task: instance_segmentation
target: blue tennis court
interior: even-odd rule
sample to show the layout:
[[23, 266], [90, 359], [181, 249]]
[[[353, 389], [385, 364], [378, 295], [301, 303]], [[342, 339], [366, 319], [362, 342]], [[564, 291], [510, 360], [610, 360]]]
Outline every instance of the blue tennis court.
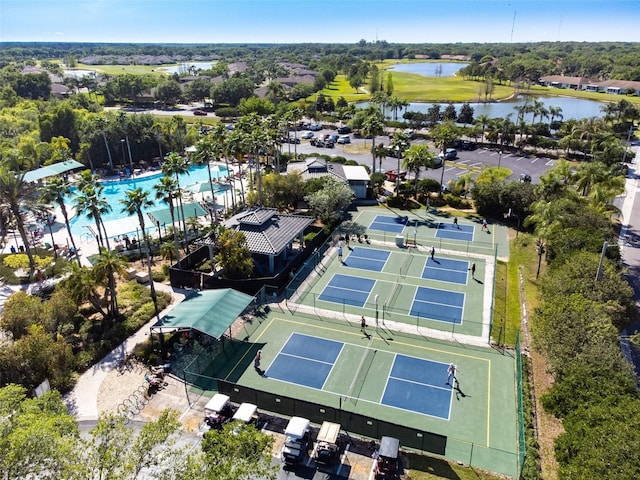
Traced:
[[297, 333], [293, 333], [266, 371], [264, 376], [317, 389], [322, 389], [331, 370], [343, 347], [343, 343]]
[[382, 399], [380, 403], [385, 405], [421, 413], [447, 420], [449, 420], [453, 390], [451, 386], [446, 385], [448, 364], [402, 355], [396, 355], [389, 376]]
[[467, 281], [469, 266], [469, 262], [461, 260], [441, 258], [432, 259], [428, 258], [422, 273], [422, 278], [465, 285]]
[[343, 265], [349, 267], [363, 269], [380, 272], [382, 271], [391, 252], [386, 251], [359, 247], [355, 247], [350, 253], [348, 257], [343, 261]]
[[[393, 359], [380, 404], [411, 411], [444, 419], [449, 420], [451, 399], [453, 391], [452, 386], [446, 385], [448, 364], [403, 355], [395, 354]], [[265, 377], [317, 389], [323, 389], [330, 374], [345, 346], [343, 342], [329, 340], [322, 338], [293, 332], [265, 373]], [[384, 375], [380, 379], [376, 373], [375, 382], [384, 381]]]
[[375, 280], [368, 279], [362, 277], [339, 274], [335, 274], [331, 279], [318, 298], [319, 300], [350, 305], [360, 307], [364, 306], [369, 295], [372, 289], [375, 284]]
[[418, 316], [431, 319], [449, 322], [457, 324], [461, 324], [465, 297], [464, 293], [424, 287], [418, 287], [413, 302], [410, 313], [413, 316]]
[[381, 215], [377, 215], [373, 221], [368, 228], [373, 230], [377, 230], [394, 233], [401, 233], [406, 225], [408, 221], [408, 217], [388, 216]]
[[442, 238], [465, 241], [472, 241], [474, 234], [474, 225], [457, 225], [457, 226], [452, 223], [439, 222], [435, 237]]

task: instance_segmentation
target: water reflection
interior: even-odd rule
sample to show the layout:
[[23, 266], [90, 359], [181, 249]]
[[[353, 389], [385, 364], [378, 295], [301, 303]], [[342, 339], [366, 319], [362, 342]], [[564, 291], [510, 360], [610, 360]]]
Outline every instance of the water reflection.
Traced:
[[[478, 103], [468, 102], [474, 110], [474, 119], [483, 114], [490, 118], [503, 118], [510, 114], [513, 121], [517, 120], [518, 112], [514, 109], [525, 104], [527, 99], [541, 101], [548, 111], [552, 106], [561, 108], [562, 120], [579, 119], [602, 116], [601, 108], [607, 103], [597, 101], [568, 97], [529, 97], [519, 96], [516, 100], [493, 103]], [[406, 110], [427, 113], [433, 103], [425, 103], [411, 102]], [[390, 119], [393, 115], [393, 110], [387, 109], [384, 115]], [[458, 114], [463, 103], [453, 103]], [[439, 103], [442, 112], [447, 107], [448, 103]], [[362, 102], [357, 105], [363, 108], [368, 107], [368, 102]], [[526, 114], [525, 121], [530, 122], [533, 114]], [[403, 111], [398, 113], [398, 120], [402, 118]], [[540, 121], [540, 117], [538, 114], [535, 121]], [[560, 119], [556, 114], [555, 120]], [[547, 121], [550, 119], [543, 119], [542, 121]]]
[[467, 67], [467, 63], [435, 62], [422, 62], [418, 63], [397, 64], [388, 69], [389, 71], [398, 72], [411, 73], [429, 77], [450, 77], [455, 76], [456, 72], [462, 68]]

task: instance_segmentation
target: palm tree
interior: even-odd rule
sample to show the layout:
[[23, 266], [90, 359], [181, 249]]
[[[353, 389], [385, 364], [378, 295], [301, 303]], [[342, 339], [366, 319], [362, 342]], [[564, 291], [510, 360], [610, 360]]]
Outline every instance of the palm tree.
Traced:
[[[68, 214], [64, 200], [66, 196], [69, 196], [71, 192], [71, 185], [62, 177], [51, 177], [40, 187], [41, 199], [42, 203], [49, 204], [55, 202], [59, 207], [63, 216], [68, 235], [74, 252], [77, 252], [75, 241], [71, 231]], [[80, 258], [77, 254], [76, 259], [79, 265], [81, 265]]]
[[[215, 159], [219, 159], [222, 153], [222, 147], [219, 143], [215, 142], [211, 136], [207, 135], [200, 139], [196, 146], [197, 150], [191, 157], [197, 165], [207, 165], [209, 182], [211, 192], [214, 191], [213, 179], [211, 169], [211, 160]], [[212, 215], [212, 224], [214, 223], [215, 215], [215, 211]], [[215, 209], [215, 195], [213, 196], [214, 204]]]
[[550, 121], [549, 126], [550, 130], [556, 118], [559, 118], [560, 122], [563, 118], [562, 111], [561, 107], [550, 106], [549, 109]]
[[231, 155], [229, 148], [228, 140], [227, 136], [229, 131], [224, 125], [218, 124], [208, 134], [212, 141], [217, 144], [224, 159], [228, 175], [229, 184], [231, 188], [231, 192], [232, 210], [235, 210], [235, 183], [231, 174], [232, 171], [230, 167], [229, 158]]
[[102, 252], [99, 260], [93, 267], [92, 271], [97, 282], [105, 287], [105, 294], [108, 304], [108, 317], [114, 319], [118, 316], [117, 288], [115, 279], [116, 275], [123, 276], [126, 274], [126, 263], [117, 252], [107, 250]]
[[388, 151], [387, 147], [383, 144], [378, 144], [373, 151], [374, 158], [377, 158], [379, 162], [378, 163], [379, 169], [381, 173], [382, 170], [382, 160], [384, 160], [387, 156]]
[[574, 173], [573, 178], [575, 184], [583, 196], [588, 196], [593, 185], [607, 181], [611, 178], [611, 172], [606, 166], [606, 165], [600, 162], [590, 162], [586, 163], [581, 163]]
[[172, 223], [172, 228], [174, 240], [173, 243], [175, 249], [176, 261], [180, 262], [179, 245], [177, 231], [175, 227], [175, 205], [174, 201], [180, 196], [179, 186], [176, 180], [166, 175], [154, 186], [156, 193], [156, 199], [162, 200], [164, 202], [168, 205]]
[[362, 126], [362, 130], [365, 138], [371, 136], [372, 140], [372, 173], [375, 173], [375, 146], [376, 136], [381, 134], [384, 130], [384, 124], [381, 118], [381, 114], [377, 110], [373, 110], [369, 116], [364, 119]]
[[31, 271], [35, 270], [36, 266], [29, 243], [29, 239], [27, 235], [24, 220], [24, 213], [23, 208], [29, 209], [31, 203], [29, 196], [33, 190], [32, 186], [24, 181], [24, 177], [25, 173], [17, 173], [8, 169], [4, 166], [0, 166], [0, 201], [10, 213], [14, 220], [22, 241], [28, 258]]
[[146, 233], [145, 221], [144, 217], [143, 210], [154, 205], [153, 201], [148, 198], [149, 193], [137, 187], [136, 189], [125, 192], [125, 198], [119, 200], [123, 206], [122, 211], [132, 215], [136, 214], [139, 222], [143, 237], [145, 241], [148, 274], [150, 285], [150, 292], [154, 305], [155, 313], [159, 320], [158, 306], [151, 265], [150, 253], [151, 249], [148, 235]]
[[[431, 130], [431, 134], [435, 146], [441, 151], [443, 156], [441, 177], [440, 181], [441, 187], [444, 180], [444, 174], [446, 159], [446, 150], [459, 136], [459, 129], [453, 122], [447, 121], [438, 125]], [[442, 187], [439, 192], [439, 196], [442, 196]]]
[[108, 317], [108, 312], [103, 309], [97, 289], [98, 284], [96, 278], [91, 269], [72, 263], [67, 266], [68, 275], [64, 282], [65, 291], [69, 294], [74, 302], [79, 305], [86, 301], [90, 302], [96, 311], [105, 319]]
[[436, 163], [436, 156], [429, 149], [427, 145], [413, 145], [405, 151], [402, 163], [404, 168], [413, 172], [415, 177], [415, 183], [414, 187], [417, 192], [418, 181], [421, 170], [421, 168], [433, 168]]
[[558, 209], [554, 208], [554, 203], [543, 200], [538, 200], [531, 205], [532, 214], [527, 217], [524, 222], [525, 227], [533, 226], [535, 234], [538, 238], [536, 245], [539, 258], [536, 278], [539, 276], [542, 256], [545, 252], [546, 246], [546, 241], [552, 233], [562, 228], [564, 218], [558, 213]]
[[481, 114], [476, 117], [474, 121], [474, 125], [481, 127], [482, 137], [481, 135], [482, 141], [483, 144], [484, 142], [485, 138], [485, 132], [490, 120], [488, 116], [484, 114]]
[[[174, 175], [179, 192], [180, 190], [180, 183], [179, 176], [183, 174], [189, 174], [189, 167], [187, 161], [176, 152], [171, 152], [165, 157], [165, 161], [162, 166], [161, 169], [164, 174], [168, 176]], [[182, 195], [179, 195], [173, 198], [178, 198], [178, 203], [180, 210], [181, 221], [185, 238], [186, 240], [187, 235], [185, 219], [182, 200]]]
[[107, 232], [102, 219], [102, 215], [111, 211], [111, 206], [102, 196], [103, 186], [97, 182], [92, 184], [90, 183], [85, 185], [79, 189], [74, 200], [74, 207], [78, 215], [85, 214], [89, 219], [93, 219], [96, 225], [97, 230], [98, 242], [100, 246], [110, 250], [110, 246]]
[[105, 131], [107, 126], [107, 122], [106, 118], [102, 116], [98, 116], [95, 120], [95, 124], [96, 128], [102, 135], [105, 146], [107, 152], [110, 169], [113, 171], [114, 167], [111, 153], [107, 139]]

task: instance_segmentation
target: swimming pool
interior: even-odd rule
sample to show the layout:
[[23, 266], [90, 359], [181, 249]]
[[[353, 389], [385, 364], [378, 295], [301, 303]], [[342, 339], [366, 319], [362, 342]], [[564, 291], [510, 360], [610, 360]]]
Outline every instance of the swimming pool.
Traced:
[[[159, 173], [154, 175], [106, 182], [101, 182], [104, 187], [103, 196], [106, 201], [111, 207], [111, 211], [102, 216], [104, 223], [110, 222], [112, 225], [118, 221], [122, 221], [123, 226], [132, 223], [124, 220], [132, 218], [126, 212], [122, 212], [123, 206], [119, 200], [126, 198], [126, 192], [138, 188], [149, 193], [149, 199], [154, 201], [155, 205], [143, 211], [150, 211], [167, 208], [167, 204], [160, 200], [156, 200], [154, 187], [165, 174]], [[179, 178], [181, 189], [199, 182], [209, 182], [208, 170], [206, 165], [190, 166], [188, 174], [181, 175]], [[80, 236], [89, 232], [88, 226], [95, 231], [95, 221], [86, 217], [86, 215], [76, 215], [70, 222], [72, 232], [74, 236]], [[228, 172], [225, 166], [219, 164], [216, 169], [212, 168], [211, 174], [213, 179], [228, 177]], [[76, 194], [73, 190], [67, 200], [66, 204], [71, 212]], [[122, 233], [130, 233], [131, 230], [125, 231], [112, 231], [107, 225], [107, 231], [110, 235], [118, 235]], [[152, 227], [150, 219], [146, 226]], [[135, 222], [137, 226], [137, 217], [134, 215]], [[212, 192], [216, 194], [224, 189]]]

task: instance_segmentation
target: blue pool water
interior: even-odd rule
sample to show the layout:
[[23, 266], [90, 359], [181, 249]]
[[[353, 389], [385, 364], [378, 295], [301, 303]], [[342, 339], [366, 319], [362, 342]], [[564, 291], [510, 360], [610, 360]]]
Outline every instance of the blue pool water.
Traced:
[[[167, 204], [154, 198], [156, 193], [154, 187], [163, 175], [161, 172], [155, 175], [117, 181], [103, 182], [104, 189], [103, 194], [104, 198], [111, 207], [111, 211], [103, 215], [103, 222], [123, 219], [130, 217], [127, 213], [122, 211], [123, 205], [119, 202], [126, 197], [126, 192], [140, 187], [149, 194], [149, 199], [154, 201], [155, 205], [144, 210], [150, 211], [167, 208]], [[190, 166], [189, 173], [179, 177], [180, 185], [183, 189], [188, 186], [196, 183], [209, 181], [207, 165]], [[95, 230], [95, 222], [84, 215], [77, 215], [70, 221], [73, 235], [80, 235], [88, 231], [87, 226]], [[213, 168], [211, 173], [213, 179], [229, 176], [225, 166], [219, 166], [217, 171]], [[74, 202], [75, 192], [72, 192], [66, 203], [69, 210]], [[207, 192], [208, 196], [212, 194]]]

